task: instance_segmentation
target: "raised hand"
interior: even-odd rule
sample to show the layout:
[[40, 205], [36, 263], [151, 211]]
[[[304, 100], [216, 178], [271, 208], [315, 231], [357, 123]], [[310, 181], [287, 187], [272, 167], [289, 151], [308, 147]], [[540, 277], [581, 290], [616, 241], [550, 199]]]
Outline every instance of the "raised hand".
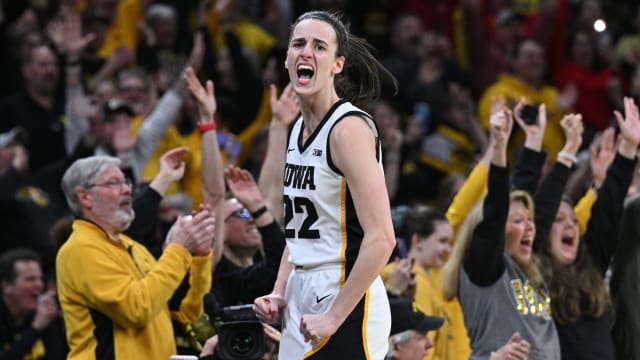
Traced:
[[225, 179], [230, 190], [234, 197], [250, 211], [253, 212], [259, 209], [264, 203], [262, 195], [255, 181], [250, 173], [246, 170], [234, 166], [230, 166], [224, 170]]
[[501, 96], [493, 97], [491, 98], [490, 113], [490, 114], [494, 114], [503, 111], [503, 110], [506, 105], [506, 99], [504, 96], [500, 95]]
[[188, 148], [185, 146], [181, 146], [170, 150], [163, 154], [159, 161], [160, 165], [159, 173], [166, 177], [170, 182], [174, 182], [180, 180], [184, 176], [185, 168], [185, 159], [188, 153]]
[[64, 54], [66, 50], [65, 41], [64, 19], [58, 17], [53, 19], [49, 21], [45, 28], [45, 32], [47, 36], [55, 46], [59, 52]]
[[206, 89], [202, 85], [198, 79], [192, 67], [188, 67], [185, 71], [185, 78], [188, 87], [192, 95], [196, 98], [201, 119], [199, 120], [202, 122], [208, 122], [215, 121], [214, 117], [217, 110], [217, 104], [214, 89], [214, 83], [210, 80], [206, 80]]
[[491, 136], [490, 141], [492, 148], [491, 161], [494, 165], [503, 167], [507, 165], [506, 151], [513, 124], [512, 115], [511, 111], [507, 108], [503, 106], [502, 110], [498, 110], [491, 114], [489, 124], [490, 134]]
[[36, 311], [32, 324], [32, 326], [35, 330], [40, 331], [44, 330], [54, 319], [60, 315], [60, 310], [57, 304], [55, 299], [56, 295], [55, 291], [50, 290], [40, 295], [38, 299], [38, 303]]
[[66, 35], [65, 44], [65, 48], [68, 58], [73, 60], [78, 58], [87, 46], [96, 36], [92, 33], [84, 35], [82, 33], [82, 24], [79, 16], [75, 15], [70, 15], [64, 20], [63, 29]]
[[290, 125], [293, 122], [300, 111], [300, 108], [298, 103], [297, 96], [293, 90], [291, 83], [289, 83], [285, 88], [280, 97], [277, 97], [277, 87], [273, 84], [270, 85], [270, 91], [271, 95], [270, 102], [272, 113], [272, 118], [277, 121], [286, 126]]
[[607, 170], [615, 156], [616, 145], [614, 139], [615, 132], [613, 127], [609, 127], [599, 137], [595, 139], [590, 147], [590, 165], [593, 182], [597, 189], [599, 188], [605, 180]]
[[385, 288], [389, 293], [406, 298], [413, 299], [415, 295], [416, 285], [415, 272], [413, 271], [414, 259], [396, 259], [394, 262], [395, 264], [389, 273], [385, 283]]
[[62, 18], [52, 19], [47, 25], [46, 32], [49, 37], [61, 53], [66, 54], [68, 60], [74, 61], [78, 59], [82, 52], [86, 47], [96, 36], [92, 33], [83, 35], [81, 21], [79, 16], [74, 14], [70, 14]]
[[497, 111], [491, 114], [489, 125], [490, 133], [493, 139], [496, 146], [502, 146], [506, 147], [511, 133], [513, 124], [512, 115], [511, 111], [507, 108], [503, 107], [501, 111]]
[[565, 137], [565, 144], [562, 151], [572, 153], [570, 154], [575, 155], [579, 149], [582, 142], [583, 125], [582, 120], [582, 114], [570, 114], [564, 116], [560, 123], [561, 127], [563, 130]]
[[624, 99], [625, 115], [624, 120], [620, 112], [616, 111], [614, 112], [620, 131], [621, 139], [622, 137], [618, 151], [624, 156], [631, 159], [635, 158], [637, 149], [640, 142], [640, 116], [638, 108], [633, 99], [634, 98], [626, 97]]
[[570, 168], [574, 165], [577, 160], [576, 155], [582, 142], [582, 134], [583, 130], [582, 119], [582, 115], [578, 114], [570, 114], [564, 116], [560, 123], [560, 124], [565, 136], [565, 143], [561, 151], [557, 155], [557, 161], [562, 164]]
[[525, 133], [526, 137], [525, 143], [525, 147], [536, 151], [540, 151], [542, 147], [542, 143], [547, 122], [546, 106], [542, 103], [538, 108], [538, 115], [537, 122], [532, 124], [527, 124], [522, 117], [522, 112], [526, 105], [525, 98], [523, 96], [513, 110], [513, 114], [516, 122]]

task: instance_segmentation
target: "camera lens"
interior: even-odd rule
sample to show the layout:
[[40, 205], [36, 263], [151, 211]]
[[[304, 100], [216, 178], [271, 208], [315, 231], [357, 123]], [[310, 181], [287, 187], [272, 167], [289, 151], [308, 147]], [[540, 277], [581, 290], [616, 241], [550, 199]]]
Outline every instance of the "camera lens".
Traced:
[[264, 331], [260, 321], [254, 320], [248, 321], [232, 321], [221, 324], [217, 327], [219, 336], [219, 341], [216, 352], [221, 360], [252, 360], [261, 359], [265, 351]]
[[254, 349], [255, 345], [255, 338], [250, 332], [240, 331], [233, 336], [230, 340], [230, 347], [236, 354], [241, 355], [246, 354], [250, 352]]

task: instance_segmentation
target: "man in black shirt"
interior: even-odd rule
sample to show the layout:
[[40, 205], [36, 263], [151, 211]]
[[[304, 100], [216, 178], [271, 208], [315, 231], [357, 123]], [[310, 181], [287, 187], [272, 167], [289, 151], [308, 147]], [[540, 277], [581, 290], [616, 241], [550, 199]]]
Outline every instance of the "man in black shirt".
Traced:
[[0, 269], [2, 302], [0, 300], [0, 359], [65, 359], [67, 352], [65, 337], [55, 292], [51, 291], [44, 292], [45, 288], [38, 255], [31, 250], [23, 249], [14, 249], [6, 252], [0, 256]]
[[[224, 241], [223, 255], [214, 270], [213, 279], [213, 292], [221, 306], [226, 306], [252, 303], [255, 298], [270, 293], [274, 284], [285, 244], [284, 234], [266, 206], [257, 184], [247, 170], [234, 167], [230, 167], [225, 170], [225, 178], [230, 191], [235, 197], [225, 202]], [[262, 247], [263, 253], [258, 252]]]
[[5, 132], [17, 126], [22, 126], [26, 131], [28, 138], [25, 145], [29, 153], [29, 171], [35, 171], [46, 165], [66, 156], [64, 140], [64, 102], [62, 96], [56, 96], [59, 78], [58, 58], [51, 46], [42, 44], [33, 48], [22, 61], [21, 72], [24, 80], [22, 89], [0, 101], [0, 113], [4, 119], [0, 124], [0, 132]]

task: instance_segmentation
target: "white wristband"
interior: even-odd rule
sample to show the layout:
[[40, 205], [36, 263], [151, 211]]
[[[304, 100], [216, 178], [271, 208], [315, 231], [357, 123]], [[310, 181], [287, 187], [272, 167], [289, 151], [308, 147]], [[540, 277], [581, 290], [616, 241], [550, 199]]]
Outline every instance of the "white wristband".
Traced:
[[566, 160], [571, 162], [573, 164], [577, 163], [578, 159], [575, 155], [569, 153], [564, 151], [560, 151], [557, 156], [558, 158], [562, 158]]

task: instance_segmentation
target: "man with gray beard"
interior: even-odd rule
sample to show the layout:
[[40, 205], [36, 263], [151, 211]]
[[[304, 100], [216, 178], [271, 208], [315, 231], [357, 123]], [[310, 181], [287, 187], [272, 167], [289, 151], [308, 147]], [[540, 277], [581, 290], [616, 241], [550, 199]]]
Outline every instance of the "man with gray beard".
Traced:
[[[204, 206], [192, 215], [180, 217], [170, 231], [168, 245], [159, 259], [155, 260], [144, 246], [123, 234], [133, 220], [131, 182], [123, 176], [120, 159], [106, 156], [95, 156], [75, 161], [66, 171], [62, 180], [62, 187], [67, 201], [75, 216], [72, 233], [57, 255], [56, 268], [59, 298], [64, 317], [70, 351], [68, 359], [103, 358], [130, 358], [167, 359], [177, 352], [171, 319], [185, 323], [194, 321], [203, 313], [202, 298], [211, 286], [211, 245], [215, 230], [215, 222], [210, 207]], [[190, 288], [176, 312], [170, 312], [168, 302], [188, 271]]]

